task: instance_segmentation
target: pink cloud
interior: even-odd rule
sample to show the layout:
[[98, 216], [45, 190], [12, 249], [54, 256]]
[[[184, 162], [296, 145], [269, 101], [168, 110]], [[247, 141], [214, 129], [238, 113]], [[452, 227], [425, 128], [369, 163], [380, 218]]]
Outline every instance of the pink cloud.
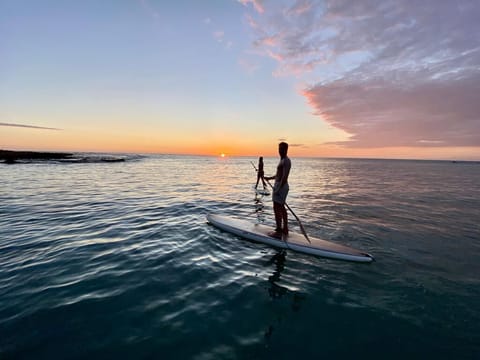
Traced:
[[336, 143], [351, 147], [422, 146], [480, 146], [480, 98], [480, 75], [453, 80], [438, 80], [416, 81], [416, 74], [396, 74], [411, 82], [399, 82], [394, 79], [387, 80], [382, 78], [366, 80], [341, 79], [325, 85], [318, 84], [306, 90], [304, 94], [315, 111], [330, 124], [352, 135], [349, 141]]
[[264, 11], [263, 1], [259, 0], [238, 0], [242, 5], [246, 6], [250, 3], [252, 4], [255, 10], [259, 13], [264, 13], [265, 9]]
[[297, 15], [301, 15], [311, 10], [314, 6], [314, 2], [310, 0], [299, 0], [294, 4], [293, 3], [292, 7], [286, 9], [286, 14], [289, 15], [293, 14]]
[[280, 6], [280, 2], [270, 1], [260, 16], [251, 15], [256, 28], [251, 28], [255, 36], [254, 46], [278, 62], [278, 67], [274, 74], [278, 76], [294, 75], [305, 83], [313, 84], [303, 92], [315, 112], [332, 125], [349, 133], [351, 138], [340, 145], [356, 147], [411, 146], [480, 146], [480, 22], [480, 7], [476, 0], [445, 1], [427, 0], [420, 1], [368, 0], [363, 1], [333, 0], [320, 1], [299, 0], [287, 2], [287, 6]]
[[274, 36], [265, 36], [264, 38], [260, 39], [256, 42], [257, 44], [258, 45], [272, 47], [276, 45], [277, 43], [276, 37]]
[[213, 32], [213, 36], [217, 41], [222, 42], [224, 38], [224, 31], [220, 30], [219, 30]]

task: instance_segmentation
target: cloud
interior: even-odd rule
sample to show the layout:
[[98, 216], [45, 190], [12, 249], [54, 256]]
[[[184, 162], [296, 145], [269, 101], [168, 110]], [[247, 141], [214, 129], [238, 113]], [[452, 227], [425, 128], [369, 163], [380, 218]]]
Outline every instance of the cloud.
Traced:
[[238, 62], [239, 64], [242, 68], [247, 74], [252, 74], [256, 72], [259, 68], [259, 64], [244, 57], [245, 58], [240, 58]]
[[263, 1], [261, 0], [238, 0], [242, 5], [246, 6], [250, 3], [252, 4], [255, 10], [259, 13], [264, 13]]
[[[233, 41], [229, 39], [225, 36], [225, 31], [220, 29], [217, 29], [211, 33], [214, 40], [218, 43], [223, 45], [225, 49], [229, 49], [233, 47]], [[204, 18], [203, 23], [207, 26], [212, 26], [213, 22], [211, 18]]]
[[226, 33], [222, 30], [217, 30], [212, 33], [213, 38], [220, 44], [224, 44], [223, 45], [225, 49], [229, 49], [232, 48], [233, 44], [233, 41], [226, 39], [225, 34]]
[[316, 112], [332, 125], [352, 134], [350, 140], [338, 144], [355, 147], [422, 146], [480, 146], [480, 123], [479, 119], [480, 109], [480, 75], [454, 81], [442, 80], [419, 81], [415, 74], [398, 74], [405, 81], [410, 81], [411, 86], [389, 79], [382, 78], [365, 80], [341, 79], [326, 85], [318, 85], [306, 90], [304, 94]]
[[304, 144], [298, 143], [292, 143], [294, 144], [289, 144], [289, 147], [297, 147], [304, 148], [308, 148], [308, 146]]
[[250, 13], [248, 22], [255, 37], [253, 45], [265, 55], [278, 61], [274, 76], [296, 76], [301, 82], [311, 84], [304, 89], [303, 94], [316, 113], [332, 125], [349, 133], [352, 138], [338, 144], [353, 147], [413, 146], [480, 146], [480, 47], [480, 7], [476, 0], [451, 1], [425, 0], [421, 1], [369, 0], [360, 1], [338, 0], [325, 1], [299, 0], [295, 1], [264, 3], [262, 13]]
[[213, 31], [213, 36], [218, 42], [222, 42], [224, 38], [225, 35], [223, 30], [218, 30], [214, 32]]
[[11, 127], [15, 127], [30, 128], [34, 129], [51, 130], [61, 130], [63, 129], [45, 127], [30, 125], [22, 124], [6, 123], [0, 122], [0, 126]]
[[[289, 147], [307, 148], [309, 147], [308, 145], [300, 143], [289, 143]], [[288, 142], [287, 139], [288, 138], [280, 138], [279, 137], [278, 142]]]

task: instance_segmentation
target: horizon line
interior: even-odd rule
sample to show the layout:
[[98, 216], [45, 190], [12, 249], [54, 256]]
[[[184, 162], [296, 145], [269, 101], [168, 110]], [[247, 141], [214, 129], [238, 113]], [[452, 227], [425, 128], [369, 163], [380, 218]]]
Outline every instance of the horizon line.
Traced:
[[[225, 154], [225, 158], [218, 154], [205, 154], [183, 153], [140, 152], [108, 151], [86, 151], [64, 150], [16, 150], [0, 149], [0, 151], [27, 152], [49, 153], [64, 152], [82, 154], [88, 153], [101, 154], [113, 154], [136, 155], [152, 155], [175, 156], [185, 156], [208, 157], [212, 157], [225, 159], [232, 158], [257, 158], [260, 156], [274, 158], [278, 157], [278, 155], [232, 155]], [[341, 156], [327, 156], [313, 155], [311, 156], [305, 155], [292, 157], [292, 158], [319, 159], [358, 160], [389, 160], [412, 161], [433, 161], [456, 162], [480, 162], [480, 159], [470, 159], [470, 160], [458, 158], [454, 159], [443, 159], [421, 158], [383, 157], [363, 157]]]

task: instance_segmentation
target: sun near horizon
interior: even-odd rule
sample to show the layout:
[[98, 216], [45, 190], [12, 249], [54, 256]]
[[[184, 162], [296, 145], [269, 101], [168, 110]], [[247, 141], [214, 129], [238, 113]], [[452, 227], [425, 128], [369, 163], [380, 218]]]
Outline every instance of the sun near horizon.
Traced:
[[[480, 161], [479, 147], [401, 147], [355, 148], [332, 143], [328, 137], [322, 142], [312, 145], [305, 135], [293, 133], [281, 137], [272, 132], [255, 131], [250, 134], [240, 134], [225, 128], [223, 132], [218, 134], [196, 134], [192, 132], [165, 131], [155, 126], [140, 130], [127, 126], [120, 128], [102, 127], [81, 127], [56, 130], [2, 126], [0, 133], [0, 149], [20, 151], [132, 153], [141, 154], [166, 154], [215, 156], [223, 159], [240, 156], [256, 156], [273, 157], [278, 156], [278, 144], [282, 139], [289, 143], [289, 156], [294, 157], [357, 158], [369, 158]], [[60, 128], [58, 124], [52, 124]]]

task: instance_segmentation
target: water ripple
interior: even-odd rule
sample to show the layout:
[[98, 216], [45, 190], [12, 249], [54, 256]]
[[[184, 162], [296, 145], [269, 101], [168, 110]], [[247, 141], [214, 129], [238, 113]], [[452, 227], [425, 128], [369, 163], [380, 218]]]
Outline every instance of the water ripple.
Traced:
[[[480, 314], [479, 267], [480, 170], [476, 164], [462, 165], [463, 176], [457, 176], [455, 164], [436, 162], [294, 159], [288, 203], [302, 220], [310, 235], [369, 251], [378, 261], [365, 265], [323, 259], [248, 242], [206, 224], [206, 213], [215, 212], [246, 218], [274, 226], [270, 197], [256, 197], [251, 189], [256, 178], [248, 158], [218, 160], [206, 157], [151, 156], [114, 164], [21, 164], [1, 168], [0, 184], [0, 358], [83, 358], [89, 356], [104, 358], [287, 358], [292, 355], [318, 359], [320, 346], [333, 357], [346, 357], [347, 348], [374, 346], [384, 358], [404, 358], [421, 346], [420, 354], [457, 355], [460, 348], [465, 359], [478, 351]], [[274, 171], [277, 159], [265, 158], [266, 171]], [[299, 229], [292, 219], [292, 229]]]

